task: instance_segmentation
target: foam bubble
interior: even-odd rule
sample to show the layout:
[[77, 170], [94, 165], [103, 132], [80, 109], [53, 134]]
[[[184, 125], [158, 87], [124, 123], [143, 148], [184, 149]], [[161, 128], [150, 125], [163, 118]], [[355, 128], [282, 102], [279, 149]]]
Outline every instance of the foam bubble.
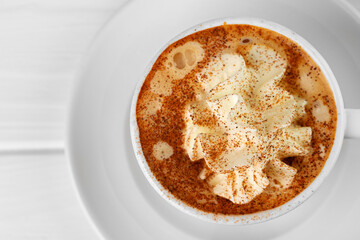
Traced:
[[162, 105], [162, 99], [153, 99], [145, 103], [145, 105], [147, 109], [147, 113], [148, 115], [152, 115], [156, 114], [157, 111], [161, 109]]
[[252, 39], [248, 37], [245, 37], [240, 40], [240, 44], [248, 44], [252, 43]]
[[147, 117], [154, 115], [158, 112], [157, 111], [161, 110], [163, 102], [163, 97], [160, 96], [151, 92], [152, 91], [147, 91], [142, 95], [143, 103], [141, 108], [140, 111], [141, 114]]
[[180, 79], [193, 70], [197, 63], [201, 61], [204, 57], [204, 50], [199, 42], [191, 41], [174, 49], [168, 54], [167, 59], [165, 63], [166, 71], [167, 75], [174, 79]]
[[306, 94], [313, 95], [315, 93], [316, 89], [314, 85], [314, 83], [311, 77], [312, 76], [307, 75], [306, 72], [303, 72], [300, 77], [300, 87], [308, 93]]
[[322, 144], [319, 145], [320, 149], [319, 151], [319, 155], [321, 158], [325, 158], [326, 154], [326, 149], [324, 145]]
[[181, 52], [179, 52], [174, 55], [173, 60], [175, 64], [175, 66], [177, 69], [181, 69], [185, 68], [186, 64], [184, 54]]
[[317, 97], [319, 93], [324, 93], [328, 89], [324, 88], [324, 87], [322, 82], [317, 80], [319, 72], [310, 66], [303, 63], [300, 67], [299, 65], [299, 71], [300, 75], [299, 84], [301, 89], [305, 90], [306, 94], [309, 98], [313, 96]]
[[152, 92], [160, 95], [167, 96], [171, 95], [172, 91], [172, 79], [168, 77], [168, 76], [165, 71], [158, 70], [155, 74], [153, 78], [150, 83], [150, 87]]
[[154, 157], [158, 160], [164, 160], [170, 158], [173, 154], [173, 149], [168, 143], [161, 141], [160, 141], [154, 145], [153, 148], [153, 153]]
[[197, 57], [195, 51], [191, 49], [186, 49], [185, 51], [185, 55], [186, 61], [189, 66], [193, 66], [196, 61]]
[[321, 122], [325, 122], [329, 121], [331, 116], [330, 117], [329, 108], [325, 105], [324, 105], [323, 101], [319, 99], [315, 101], [313, 105], [313, 109], [312, 113], [316, 120]]

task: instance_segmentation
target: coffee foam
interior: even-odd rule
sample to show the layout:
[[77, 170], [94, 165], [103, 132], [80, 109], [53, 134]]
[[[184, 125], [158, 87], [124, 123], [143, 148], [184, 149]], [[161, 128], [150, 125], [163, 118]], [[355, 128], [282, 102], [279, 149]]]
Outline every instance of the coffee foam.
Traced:
[[319, 99], [315, 101], [313, 105], [313, 109], [312, 113], [314, 117], [315, 117], [317, 121], [323, 122], [327, 122], [329, 121], [331, 116], [330, 117], [329, 108], [325, 105], [324, 105], [323, 101]]
[[161, 141], [160, 141], [154, 145], [153, 148], [153, 153], [154, 157], [158, 160], [164, 160], [170, 158], [173, 154], [173, 149], [168, 143]]
[[[289, 39], [269, 30], [247, 25], [225, 25], [199, 32], [186, 37], [172, 44], [160, 55], [146, 79], [139, 95], [136, 111], [141, 143], [144, 155], [152, 172], [159, 182], [177, 198], [193, 207], [207, 212], [229, 214], [248, 214], [273, 208], [284, 204], [306, 188], [320, 172], [330, 153], [336, 127], [336, 107], [331, 90], [325, 78], [314, 61], [298, 46]], [[204, 68], [222, 69], [221, 65], [213, 61], [215, 57], [225, 63], [233, 60], [238, 63], [229, 67], [228, 80], [216, 84], [211, 88], [201, 82], [203, 75], [212, 75]], [[246, 139], [253, 136], [253, 147], [257, 141], [268, 150], [266, 155], [261, 155], [261, 159], [268, 159], [268, 161], [259, 161], [259, 157], [241, 152], [241, 143], [235, 147], [231, 142], [235, 139]], [[274, 93], [269, 95], [276, 96], [284, 90], [288, 96], [281, 100], [282, 111], [275, 110], [271, 112], [262, 100], [267, 94], [259, 90]], [[262, 52], [264, 46], [273, 50], [266, 53], [270, 58], [277, 60], [277, 67], [273, 64], [251, 59], [250, 53]], [[193, 65], [187, 64], [186, 56], [193, 59], [183, 46], [192, 43], [201, 53]], [[168, 158], [160, 153], [166, 151], [154, 150], [160, 139], [172, 149], [172, 155]], [[270, 67], [268, 87], [260, 83], [262, 75], [259, 69]], [[201, 139], [210, 143], [213, 136], [219, 136], [220, 142], [219, 148], [202, 146]], [[326, 107], [330, 116], [329, 121], [319, 121], [326, 118], [318, 117], [318, 108], [322, 104]], [[300, 132], [307, 140], [297, 141], [296, 131], [305, 126], [311, 127], [311, 131], [305, 130]], [[282, 113], [276, 117], [278, 112], [284, 113], [291, 112], [291, 118], [281, 118]], [[270, 124], [265, 121], [254, 121], [259, 116], [264, 116], [263, 120], [270, 118]], [[256, 106], [263, 109], [258, 115], [253, 113]], [[242, 157], [241, 161], [235, 161], [237, 155], [254, 157]], [[242, 131], [236, 136], [236, 126]], [[287, 65], [281, 70], [283, 59]], [[288, 133], [283, 133], [281, 129], [288, 129]], [[234, 123], [234, 128], [229, 126], [229, 122]], [[192, 150], [181, 150], [181, 146]], [[215, 181], [214, 179], [225, 179], [226, 181]], [[262, 95], [255, 99], [252, 95]], [[257, 169], [262, 169], [260, 177]], [[217, 162], [220, 157], [226, 160]], [[219, 80], [223, 76], [217, 74]], [[241, 41], [249, 38], [246, 43]], [[250, 202], [252, 204], [237, 204]], [[291, 155], [296, 157], [284, 158]], [[238, 192], [244, 193], [239, 197]], [[250, 49], [256, 45], [257, 49]], [[215, 187], [218, 194], [214, 194]], [[181, 54], [176, 55], [181, 49]], [[273, 98], [276, 103], [278, 98]], [[219, 151], [221, 145], [223, 150]]]
[[201, 45], [197, 42], [188, 42], [174, 49], [169, 53], [167, 61], [165, 61], [165, 66], [170, 77], [177, 79], [181, 79], [193, 69], [199, 61], [200, 62], [204, 57], [204, 51]]
[[167, 75], [167, 71], [161, 71], [161, 70], [156, 72], [151, 82], [150, 83], [151, 91], [156, 94], [160, 95], [167, 96], [171, 95], [172, 91], [172, 83], [173, 79]]
[[326, 154], [326, 150], [324, 145], [322, 144], [320, 144], [319, 148], [320, 146], [320, 154], [318, 155], [322, 158], [325, 158]]
[[152, 91], [150, 92], [151, 91], [144, 93], [142, 97], [144, 100], [144, 104], [142, 107], [141, 111], [142, 115], [143, 115], [147, 117], [155, 115], [161, 108], [163, 103], [163, 97], [158, 96], [160, 95], [154, 94]]

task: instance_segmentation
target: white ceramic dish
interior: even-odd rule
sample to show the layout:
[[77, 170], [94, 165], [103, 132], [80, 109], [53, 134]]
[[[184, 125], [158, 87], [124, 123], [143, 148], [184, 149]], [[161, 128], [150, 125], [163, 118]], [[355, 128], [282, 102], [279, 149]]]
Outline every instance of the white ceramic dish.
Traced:
[[[278, 24], [263, 19], [245, 18], [225, 18], [221, 19], [217, 19], [198, 24], [179, 34], [167, 43], [155, 57], [150, 62], [146, 69], [145, 74], [139, 81], [134, 94], [130, 111], [130, 128], [134, 152], [141, 168], [148, 181], [161, 196], [171, 204], [180, 210], [192, 216], [208, 221], [218, 223], [244, 225], [252, 224], [267, 221], [282, 215], [292, 210], [301, 204], [311, 196], [318, 188], [333, 167], [336, 162], [341, 149], [345, 131], [346, 117], [342, 96], [336, 79], [329, 66], [317, 50], [308, 42], [294, 32]], [[219, 214], [206, 213], [195, 209], [185, 204], [177, 199], [158, 182], [152, 173], [142, 152], [142, 148], [140, 142], [139, 131], [136, 119], [136, 105], [137, 99], [144, 81], [153, 64], [161, 53], [164, 50], [172, 43], [189, 35], [195, 32], [217, 26], [223, 25], [224, 23], [231, 24], [246, 24], [260, 27], [272, 30], [281, 34], [291, 39], [300, 45], [311, 57], [318, 65], [328, 81], [333, 92], [337, 108], [337, 125], [335, 141], [328, 159], [321, 172], [311, 185], [293, 199], [285, 204], [273, 209], [252, 214], [233, 216], [227, 216]], [[350, 120], [353, 122], [360, 122], [360, 110], [352, 110], [352, 117], [357, 119]], [[348, 132], [357, 133], [360, 137], [360, 128], [355, 129], [357, 125], [354, 124], [352, 130], [348, 125]]]
[[[194, 23], [225, 16], [248, 16], [265, 18], [277, 22], [294, 30], [311, 42], [327, 60], [338, 79], [347, 107], [360, 108], [360, 97], [357, 93], [360, 88], [359, 76], [360, 54], [360, 47], [356, 39], [360, 39], [359, 27], [356, 19], [352, 18], [340, 3], [324, 1], [279, 1], [262, 1], [258, 0], [245, 3], [240, 1], [191, 1], [185, 0], [180, 3], [171, 1], [139, 1], [129, 2], [103, 30], [94, 43], [86, 59], [71, 106], [68, 136], [68, 153], [77, 191], [90, 220], [105, 239], [113, 239], [236, 239], [240, 236], [245, 239], [307, 239], [320, 238], [335, 239], [341, 238], [354, 239], [360, 236], [358, 225], [360, 191], [350, 186], [355, 182], [360, 182], [356, 169], [360, 169], [360, 162], [356, 160], [360, 142], [346, 140], [339, 160], [329, 177], [316, 194], [299, 208], [279, 218], [260, 224], [240, 227], [208, 223], [182, 213], [163, 201], [147, 182], [140, 169], [133, 154], [128, 127], [130, 104], [133, 89], [148, 63], [158, 50], [171, 38]], [[208, 11], [198, 11], [206, 2]]]

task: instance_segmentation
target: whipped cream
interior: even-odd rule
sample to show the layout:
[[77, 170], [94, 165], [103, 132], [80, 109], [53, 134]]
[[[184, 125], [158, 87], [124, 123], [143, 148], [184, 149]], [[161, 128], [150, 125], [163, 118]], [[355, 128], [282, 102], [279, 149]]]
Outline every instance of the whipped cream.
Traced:
[[184, 118], [186, 123], [184, 148], [193, 162], [204, 158], [207, 165], [206, 170], [202, 171], [199, 177], [208, 183], [214, 194], [218, 195], [238, 204], [248, 203], [263, 191], [269, 184], [276, 187], [283, 188], [289, 187], [296, 173], [296, 169], [285, 164], [281, 159], [293, 156], [301, 156], [308, 153], [311, 140], [311, 128], [296, 126], [295, 121], [305, 113], [306, 101], [291, 94], [277, 85], [285, 74], [287, 60], [273, 49], [265, 45], [259, 44], [250, 44], [246, 54], [224, 53], [213, 58], [208, 64], [196, 77], [200, 85], [196, 101], [187, 106]]

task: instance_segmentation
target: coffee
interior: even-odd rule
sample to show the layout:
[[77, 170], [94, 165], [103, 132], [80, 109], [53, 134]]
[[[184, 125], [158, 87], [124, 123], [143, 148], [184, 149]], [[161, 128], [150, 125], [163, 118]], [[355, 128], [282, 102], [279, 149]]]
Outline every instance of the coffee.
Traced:
[[320, 69], [301, 47], [286, 37], [270, 30], [248, 25], [229, 25], [225, 25], [204, 30], [190, 35], [172, 44], [159, 56], [145, 80], [138, 97], [136, 113], [143, 153], [153, 174], [162, 185], [177, 198], [193, 207], [206, 212], [229, 214], [248, 214], [277, 207], [292, 199], [307, 187], [319, 174], [327, 159], [334, 141], [336, 126], [336, 107], [332, 92]]

